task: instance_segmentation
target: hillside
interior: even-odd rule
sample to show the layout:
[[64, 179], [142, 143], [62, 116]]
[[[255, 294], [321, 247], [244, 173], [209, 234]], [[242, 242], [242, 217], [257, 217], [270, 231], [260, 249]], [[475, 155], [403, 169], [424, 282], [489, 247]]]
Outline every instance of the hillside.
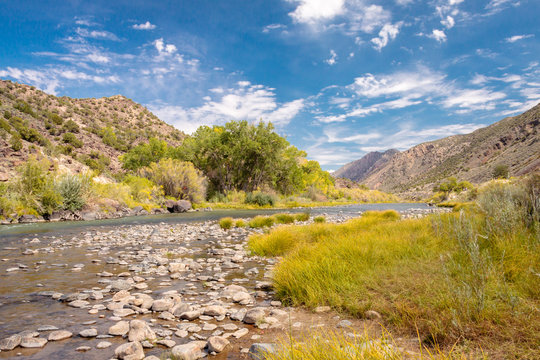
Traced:
[[143, 106], [121, 95], [99, 98], [76, 99], [49, 95], [33, 87], [8, 81], [0, 80], [0, 180], [6, 180], [13, 175], [16, 167], [27, 159], [30, 154], [41, 153], [58, 162], [59, 166], [64, 166], [77, 171], [83, 169], [87, 166], [102, 171], [116, 172], [120, 169], [119, 156], [134, 146], [154, 136], [166, 141], [171, 145], [179, 145], [185, 134], [163, 122]]
[[[406, 151], [396, 153], [386, 162], [375, 163], [370, 169], [369, 173], [365, 174], [362, 181], [371, 188], [413, 196], [429, 193], [434, 184], [450, 176], [454, 176], [461, 180], [467, 180], [474, 183], [480, 183], [490, 179], [495, 166], [499, 164], [508, 165], [510, 176], [517, 176], [529, 173], [540, 169], [540, 104], [520, 115], [506, 118], [487, 127], [479, 129], [469, 134], [452, 136], [438, 140], [419, 144]], [[342, 172], [340, 168], [336, 173]]]
[[337, 178], [346, 178], [358, 182], [363, 182], [367, 175], [375, 168], [379, 168], [383, 166], [396, 154], [400, 151], [393, 149], [382, 152], [371, 152], [367, 154], [360, 159], [354, 161], [347, 164], [335, 171], [333, 175]]

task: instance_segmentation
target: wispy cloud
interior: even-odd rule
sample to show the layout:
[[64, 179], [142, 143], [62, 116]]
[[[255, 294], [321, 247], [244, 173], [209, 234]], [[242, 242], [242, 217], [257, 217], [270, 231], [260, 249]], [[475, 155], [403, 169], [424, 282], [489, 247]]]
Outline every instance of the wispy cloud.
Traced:
[[80, 36], [85, 38], [102, 39], [116, 41], [120, 41], [120, 39], [114, 34], [108, 31], [102, 30], [90, 30], [86, 28], [82, 28], [80, 27], [76, 29], [76, 33]]
[[525, 35], [516, 35], [506, 38], [505, 41], [509, 43], [513, 43], [523, 39], [531, 38], [535, 36], [532, 34], [527, 34]]
[[335, 65], [337, 62], [337, 57], [338, 57], [335, 51], [334, 50], [330, 50], [330, 58], [326, 59], [325, 62], [329, 65]]

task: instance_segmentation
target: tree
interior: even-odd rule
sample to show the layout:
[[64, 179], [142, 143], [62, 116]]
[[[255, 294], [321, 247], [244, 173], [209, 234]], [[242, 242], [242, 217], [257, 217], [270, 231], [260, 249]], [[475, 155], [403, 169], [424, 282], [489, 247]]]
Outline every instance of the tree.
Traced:
[[492, 175], [494, 179], [507, 179], [509, 176], [509, 169], [508, 165], [502, 164], [498, 164], [494, 167]]
[[137, 145], [125, 154], [120, 157], [122, 163], [122, 167], [127, 170], [135, 171], [141, 168], [148, 166], [153, 162], [157, 162], [166, 157], [176, 157], [165, 141], [153, 137], [150, 138], [148, 143], [144, 144], [144, 143]]

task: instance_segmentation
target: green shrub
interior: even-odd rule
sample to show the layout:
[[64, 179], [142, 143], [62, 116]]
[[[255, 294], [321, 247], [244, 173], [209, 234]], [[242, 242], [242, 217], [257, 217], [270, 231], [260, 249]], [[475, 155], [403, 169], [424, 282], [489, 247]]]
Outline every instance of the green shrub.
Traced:
[[236, 219], [235, 227], [239, 228], [243, 228], [247, 226], [246, 222], [242, 219], [238, 219], [237, 221]]
[[10, 139], [10, 144], [11, 148], [15, 151], [18, 151], [22, 149], [23, 145], [22, 141], [21, 140], [21, 136], [18, 134], [20, 133], [13, 133]]
[[110, 164], [110, 158], [105, 155], [93, 150], [89, 155], [85, 155], [81, 156], [80, 161], [86, 165], [91, 169], [96, 171], [101, 174]]
[[26, 113], [34, 117], [36, 116], [33, 110], [29, 104], [24, 101], [20, 100], [22, 101], [18, 101], [14, 106], [14, 108], [24, 113]]
[[509, 176], [509, 169], [508, 165], [502, 164], [496, 164], [494, 168], [492, 173], [492, 177], [495, 179], [507, 179]]
[[199, 203], [205, 200], [206, 184], [204, 177], [195, 168], [192, 163], [182, 161], [174, 159], [163, 159], [156, 163], [152, 163], [147, 167], [140, 170], [141, 175], [151, 180], [155, 183], [163, 188], [165, 195], [177, 198], [190, 200], [192, 202]]
[[233, 219], [230, 217], [224, 217], [226, 218], [222, 218], [219, 220], [219, 224], [221, 228], [227, 230], [232, 228], [233, 224]]
[[277, 224], [287, 224], [294, 223], [295, 219], [295, 217], [294, 216], [290, 214], [289, 214], [282, 213], [273, 215], [276, 225]]
[[83, 143], [81, 140], [77, 139], [76, 135], [70, 132], [66, 132], [68, 133], [64, 133], [62, 137], [63, 142], [71, 145], [76, 148], [82, 148], [83, 144]]
[[9, 111], [5, 110], [3, 115], [5, 119], [9, 120], [12, 116], [12, 115]]
[[245, 203], [250, 204], [255, 204], [261, 206], [274, 206], [275, 202], [275, 200], [273, 196], [272, 195], [257, 191], [257, 192], [248, 193], [246, 194]]
[[149, 203], [154, 202], [156, 203], [161, 202], [164, 196], [163, 190], [153, 182], [147, 178], [131, 175], [127, 175], [122, 182], [130, 187], [130, 194], [135, 201], [143, 203]]
[[324, 223], [326, 222], [326, 218], [323, 216], [318, 216], [313, 219], [313, 221], [316, 223]]
[[70, 119], [65, 123], [64, 124], [62, 128], [64, 131], [74, 133], [79, 133], [80, 129], [77, 123]]
[[[63, 119], [58, 114], [54, 113], [48, 113], [47, 116], [49, 120], [53, 123], [57, 125], [62, 125], [63, 123]], [[70, 126], [72, 126], [71, 124]]]
[[90, 187], [91, 180], [89, 176], [83, 175], [63, 174], [58, 177], [55, 182], [55, 187], [58, 193], [62, 196], [63, 202], [62, 206], [64, 210], [69, 210], [73, 211], [80, 210], [86, 203], [86, 201]]
[[362, 213], [362, 217], [379, 219], [382, 220], [398, 220], [402, 217], [401, 216], [397, 211], [393, 210], [387, 210], [383, 211], [366, 211]]
[[297, 221], [305, 221], [309, 220], [310, 216], [310, 214], [306, 212], [302, 213], [299, 213], [295, 215], [296, 222]]
[[0, 128], [4, 130], [9, 133], [11, 132], [11, 127], [8, 122], [3, 119], [0, 119]]
[[248, 222], [249, 227], [254, 228], [270, 227], [275, 224], [274, 223], [274, 219], [272, 217], [258, 216], [257, 216], [252, 219]]

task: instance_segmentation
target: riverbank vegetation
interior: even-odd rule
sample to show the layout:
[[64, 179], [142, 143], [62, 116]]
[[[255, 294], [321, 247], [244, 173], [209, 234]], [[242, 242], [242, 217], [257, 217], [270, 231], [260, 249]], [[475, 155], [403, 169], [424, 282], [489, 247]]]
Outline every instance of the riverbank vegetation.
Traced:
[[[186, 136], [180, 146], [170, 146], [163, 140], [153, 138], [132, 148], [119, 157], [124, 171], [114, 174], [106, 174], [102, 165], [108, 159], [96, 152], [82, 159], [92, 169], [76, 173], [38, 153], [21, 165], [16, 176], [0, 186], [0, 216], [13, 218], [24, 214], [48, 216], [54, 211], [61, 210], [77, 211], [83, 208], [98, 211], [115, 211], [115, 209], [141, 207], [148, 211], [163, 206], [167, 199], [177, 199], [188, 200], [194, 204], [194, 208], [284, 208], [339, 205], [360, 202], [399, 202], [396, 196], [378, 191], [372, 191], [358, 184], [342, 188], [336, 186], [335, 181], [329, 173], [322, 170], [318, 162], [306, 159], [306, 153], [289, 144], [287, 140], [276, 133], [270, 123], [251, 124], [246, 121], [232, 121], [222, 126], [202, 126], [191, 136]], [[78, 203], [73, 204], [64, 190], [68, 185], [81, 183]]]
[[399, 220], [399, 215], [392, 211], [365, 213], [362, 217], [340, 225], [320, 223], [304, 226], [291, 225], [275, 228], [267, 234], [253, 235], [249, 241], [249, 247], [256, 254], [264, 256], [283, 256], [275, 270], [274, 285], [277, 296], [286, 303], [311, 307], [328, 305], [351, 316], [364, 317], [367, 311], [372, 310], [382, 315], [383, 323], [394, 332], [416, 337], [418, 332], [423, 345], [449, 347], [455, 343], [462, 352], [483, 350], [497, 357], [539, 358], [540, 325], [540, 176], [536, 174], [520, 181], [488, 184], [479, 191], [475, 205], [453, 213], [412, 220]]

